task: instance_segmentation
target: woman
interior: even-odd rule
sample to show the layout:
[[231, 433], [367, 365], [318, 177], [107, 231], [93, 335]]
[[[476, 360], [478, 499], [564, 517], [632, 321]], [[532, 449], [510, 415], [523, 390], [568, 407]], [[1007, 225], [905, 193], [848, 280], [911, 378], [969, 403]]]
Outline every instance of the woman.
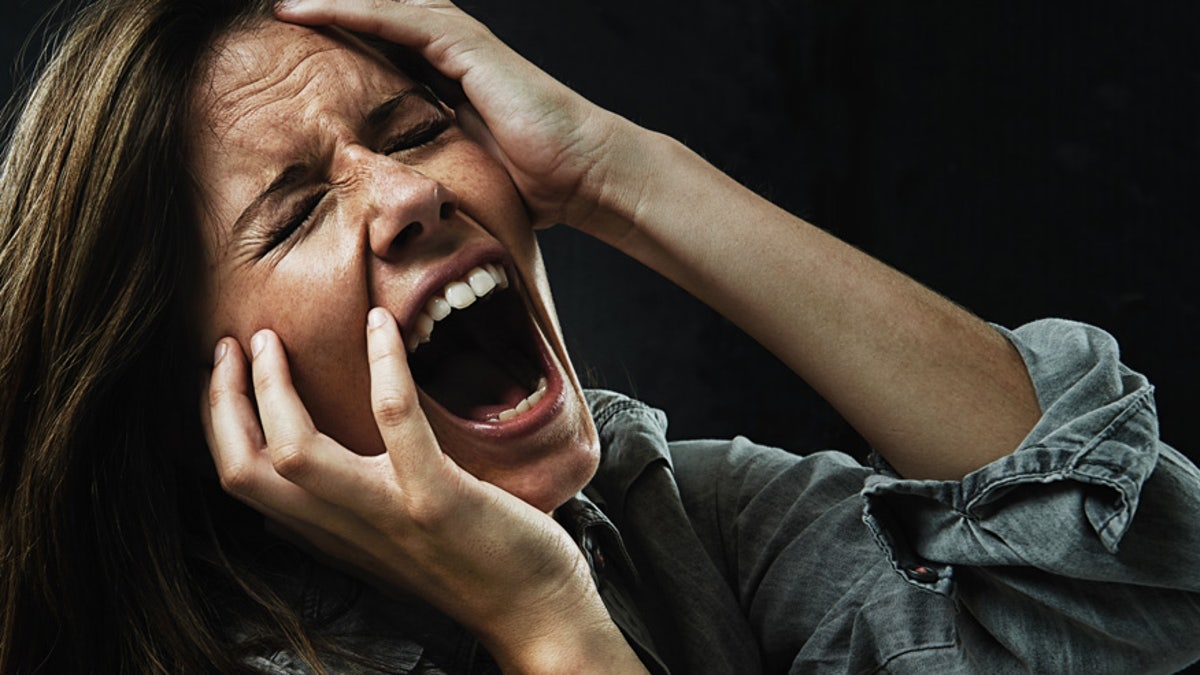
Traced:
[[[485, 670], [540, 671], [969, 670], [1168, 671], [1196, 659], [1200, 475], [1156, 437], [1148, 384], [1118, 364], [1111, 340], [1095, 329], [1053, 322], [1000, 333], [921, 287], [757, 198], [675, 143], [592, 106], [514, 54], [451, 4], [310, 0], [271, 10], [265, 3], [126, 0], [85, 9], [31, 94], [4, 161], [3, 582], [5, 604], [0, 659], [4, 671], [134, 671]], [[666, 445], [661, 418], [630, 399], [581, 390], [563, 347], [531, 228], [560, 222], [583, 229], [660, 271], [737, 322], [828, 398], [887, 459], [878, 476], [835, 453], [799, 458], [741, 441]], [[414, 50], [465, 94], [453, 111], [346, 31], [371, 34]], [[203, 389], [202, 422], [189, 414]]]

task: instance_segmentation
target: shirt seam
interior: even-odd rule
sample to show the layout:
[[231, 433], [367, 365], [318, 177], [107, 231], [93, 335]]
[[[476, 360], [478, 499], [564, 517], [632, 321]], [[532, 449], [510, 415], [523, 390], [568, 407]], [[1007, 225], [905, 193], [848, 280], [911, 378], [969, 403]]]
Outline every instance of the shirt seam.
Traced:
[[937, 644], [931, 644], [916, 646], [896, 652], [890, 655], [874, 668], [867, 672], [871, 675], [884, 672], [897, 659], [904, 656], [921, 652], [950, 649], [957, 645], [956, 641]]
[[608, 424], [618, 415], [624, 412], [638, 412], [648, 409], [645, 405], [629, 399], [615, 401], [604, 406], [604, 408], [594, 414], [593, 418], [597, 427], [602, 428]]
[[[995, 490], [1027, 482], [1031, 479], [1077, 479], [1086, 477], [1088, 482], [1104, 484], [1120, 493], [1124, 501], [1128, 496], [1120, 480], [1086, 471], [1088, 465], [1104, 468], [1114, 474], [1125, 474], [1126, 466], [1099, 458], [1087, 459], [1088, 455], [1101, 444], [1113, 438], [1128, 422], [1131, 417], [1143, 411], [1153, 392], [1153, 387], [1147, 386], [1108, 424], [1081, 447], [1073, 450], [1068, 447], [1039, 443], [1019, 448], [1012, 456], [1022, 452], [1042, 450], [1054, 452], [1069, 452], [1073, 455], [1066, 465], [1052, 471], [1028, 471], [1012, 474], [998, 478], [977, 489], [972, 497], [964, 505], [961, 515], [974, 522], [979, 518], [972, 512], [977, 504]], [[1105, 525], [1120, 514], [1115, 512], [1105, 519]]]

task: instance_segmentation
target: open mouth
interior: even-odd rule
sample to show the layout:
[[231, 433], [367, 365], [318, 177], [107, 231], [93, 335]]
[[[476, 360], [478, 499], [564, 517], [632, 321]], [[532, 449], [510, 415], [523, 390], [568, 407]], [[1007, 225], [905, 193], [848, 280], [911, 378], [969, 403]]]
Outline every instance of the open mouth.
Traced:
[[497, 424], [523, 417], [544, 398], [550, 385], [550, 371], [540, 338], [519, 292], [511, 288], [507, 271], [499, 263], [486, 263], [474, 267], [461, 278], [447, 284], [430, 298], [411, 324], [407, 341], [410, 368], [415, 382], [424, 393], [452, 415], [476, 423]]

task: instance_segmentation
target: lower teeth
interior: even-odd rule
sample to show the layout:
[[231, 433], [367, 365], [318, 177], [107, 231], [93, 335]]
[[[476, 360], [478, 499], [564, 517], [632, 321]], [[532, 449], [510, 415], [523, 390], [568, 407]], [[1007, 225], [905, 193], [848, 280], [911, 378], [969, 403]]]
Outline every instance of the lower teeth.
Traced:
[[547, 386], [547, 378], [541, 377], [538, 381], [535, 391], [512, 408], [502, 411], [497, 414], [489, 415], [487, 421], [491, 422], [506, 421], [515, 417], [529, 410], [539, 402], [546, 392]]

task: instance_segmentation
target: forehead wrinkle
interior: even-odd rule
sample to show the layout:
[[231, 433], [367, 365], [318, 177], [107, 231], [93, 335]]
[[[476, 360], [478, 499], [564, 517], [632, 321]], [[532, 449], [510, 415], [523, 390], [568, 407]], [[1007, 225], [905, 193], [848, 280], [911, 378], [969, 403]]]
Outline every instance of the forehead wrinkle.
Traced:
[[[264, 59], [273, 66], [268, 72], [255, 75], [253, 68], [246, 63], [239, 84], [223, 92], [213, 92], [206, 117], [217, 136], [218, 142], [242, 126], [242, 122], [251, 115], [262, 113], [273, 106], [299, 100], [323, 73], [319, 65], [301, 73], [308, 61], [319, 55], [337, 50], [337, 46], [330, 45], [316, 51], [308, 51], [298, 61]], [[241, 53], [241, 60], [263, 61]], [[215, 86], [215, 82], [223, 73], [215, 72], [210, 81]]]
[[[302, 51], [300, 59], [279, 58], [267, 54], [261, 43], [255, 43], [252, 30], [229, 36], [214, 48], [207, 61], [207, 74], [193, 101], [200, 111], [197, 132], [209, 138], [196, 144], [200, 169], [197, 177], [201, 187], [197, 199], [201, 220], [211, 224], [204, 229], [212, 244], [208, 251], [217, 256], [230, 245], [232, 217], [225, 215], [237, 212], [237, 192], [222, 187], [221, 175], [230, 178], [229, 171], [253, 177], [252, 182], [262, 176], [269, 181], [273, 172], [271, 162], [245, 164], [247, 151], [259, 156], [277, 155], [279, 149], [266, 147], [259, 139], [238, 138], [238, 129], [255, 127], [246, 121], [257, 114], [265, 114], [273, 106], [303, 99], [307, 90], [315, 82], [319, 67], [302, 74], [301, 70], [312, 57], [335, 50], [337, 45], [322, 45], [315, 50], [311, 42], [301, 41], [300, 49], [292, 48], [288, 52]], [[235, 81], [232, 89], [225, 86], [229, 80]], [[249, 37], [250, 43], [237, 43]]]
[[[202, 196], [209, 208], [201, 210], [218, 251], [229, 245], [230, 229], [244, 200], [253, 197], [286, 165], [311, 161], [320, 139], [365, 123], [368, 107], [410, 85], [402, 73], [372, 51], [346, 36], [290, 26], [300, 33], [279, 53], [272, 51], [272, 39], [263, 35], [276, 25], [232, 33], [213, 46], [205, 68], [207, 73], [193, 100], [199, 111], [197, 132], [208, 137], [199, 142], [199, 174], [205, 177]], [[260, 133], [265, 124], [270, 129], [286, 129], [294, 133]]]
[[[389, 95], [398, 89], [397, 84], [385, 80], [405, 77], [388, 60], [353, 36], [340, 30], [304, 27], [269, 20], [257, 26], [234, 31], [220, 38], [211, 48], [205, 60], [207, 75], [202, 80], [207, 86], [193, 98], [201, 114], [197, 116], [219, 141], [242, 124], [246, 118], [277, 103], [284, 103], [302, 96], [312, 81], [329, 74], [327, 68], [315, 66], [305, 73], [301, 73], [314, 57], [340, 52], [349, 68], [339, 69], [335, 82], [344, 91], [368, 94], [374, 90]], [[272, 49], [269, 34], [279, 29], [292, 33], [281, 55]], [[225, 80], [233, 80], [238, 84], [231, 88], [222, 87]], [[314, 96], [311, 101], [318, 104], [320, 97]], [[355, 82], [345, 83], [346, 78], [353, 78]], [[269, 95], [268, 100], [258, 102], [265, 95]]]

